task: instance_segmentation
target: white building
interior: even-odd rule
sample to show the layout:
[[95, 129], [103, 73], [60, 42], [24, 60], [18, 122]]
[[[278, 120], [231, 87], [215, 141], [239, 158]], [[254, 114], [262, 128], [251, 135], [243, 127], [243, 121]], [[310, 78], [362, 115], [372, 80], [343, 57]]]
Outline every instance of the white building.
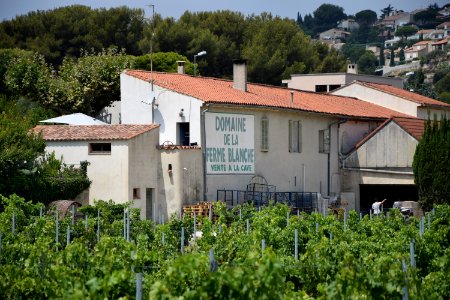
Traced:
[[[403, 114], [353, 98], [321, 94], [263, 85], [246, 83], [246, 67], [244, 61], [237, 61], [234, 66], [234, 81], [175, 74], [129, 70], [121, 74], [121, 116], [124, 123], [145, 124], [160, 123], [160, 141], [185, 147], [201, 146], [202, 154], [203, 173], [204, 200], [215, 200], [224, 196], [217, 191], [244, 191], [256, 176], [280, 192], [318, 192], [324, 195], [341, 195], [341, 176], [339, 166], [339, 149], [352, 149], [356, 143], [385, 120], [393, 116], [403, 116]], [[356, 208], [355, 195], [347, 192], [346, 197], [350, 199], [348, 208]], [[161, 170], [168, 169], [168, 165], [176, 166], [177, 162], [168, 157]], [[180, 158], [184, 150], [180, 149]], [[346, 138], [338, 137], [343, 134]]]
[[151, 218], [156, 204], [157, 176], [157, 168], [154, 167], [154, 163], [159, 161], [157, 147], [159, 143], [158, 125], [41, 125], [34, 128], [36, 133], [41, 133], [46, 143], [46, 152], [50, 153], [54, 152], [57, 158], [62, 158], [67, 165], [78, 165], [83, 161], [88, 161], [87, 175], [91, 179], [92, 183], [87, 196], [82, 202], [92, 204], [96, 200], [112, 200], [117, 203], [123, 203], [133, 200], [136, 207], [141, 208], [142, 218]]
[[392, 86], [366, 82], [361, 82], [357, 81], [332, 92], [332, 94], [337, 95], [357, 98], [365, 101], [403, 113], [407, 115], [421, 119], [428, 119], [428, 117], [433, 118], [435, 114], [439, 120], [443, 114], [450, 118], [450, 104], [435, 100], [409, 91]]
[[357, 64], [349, 64], [348, 69], [346, 73], [329, 73], [307, 74], [292, 74], [290, 79], [283, 80], [282, 83], [287, 85], [288, 88], [317, 92], [329, 92], [349, 84], [355, 81], [361, 81], [392, 85], [401, 88], [403, 87], [403, 78], [377, 76], [373, 75], [357, 74]]

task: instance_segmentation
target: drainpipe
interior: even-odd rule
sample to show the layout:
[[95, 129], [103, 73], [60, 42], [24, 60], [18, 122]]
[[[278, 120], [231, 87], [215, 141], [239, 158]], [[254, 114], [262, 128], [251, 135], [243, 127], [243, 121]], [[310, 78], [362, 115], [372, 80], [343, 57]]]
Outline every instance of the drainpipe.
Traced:
[[[338, 120], [340, 121], [331, 122], [328, 126], [330, 142], [330, 147], [327, 160], [327, 195], [330, 196], [331, 184], [331, 144], [332, 134], [331, 128], [332, 126], [337, 124], [339, 125], [343, 123], [347, 122], [347, 120]], [[338, 152], [339, 154], [339, 127], [338, 125], [337, 142]]]
[[209, 109], [209, 104], [206, 104], [206, 109], [204, 109], [201, 113], [201, 144], [203, 160], [202, 162], [203, 164], [203, 201], [207, 201], [207, 183], [206, 172], [207, 174], [206, 165], [206, 135], [205, 118], [205, 114]]

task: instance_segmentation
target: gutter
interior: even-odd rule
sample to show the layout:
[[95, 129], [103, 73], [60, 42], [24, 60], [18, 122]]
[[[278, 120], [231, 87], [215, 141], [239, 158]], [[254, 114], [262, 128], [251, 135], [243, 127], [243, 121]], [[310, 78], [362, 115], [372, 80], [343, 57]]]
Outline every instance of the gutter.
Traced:
[[201, 113], [201, 145], [203, 160], [202, 159], [203, 169], [203, 201], [207, 201], [207, 183], [206, 172], [207, 174], [206, 165], [206, 135], [205, 118], [205, 114], [209, 109], [210, 104], [204, 104], [206, 105], [206, 109], [202, 110]]
[[413, 172], [403, 171], [399, 171], [383, 170], [375, 169], [357, 168], [347, 167], [343, 166], [342, 169], [344, 170], [355, 171], [359, 171], [377, 173], [393, 174], [406, 175], [414, 175], [414, 173]]
[[337, 124], [338, 126], [337, 135], [338, 159], [339, 161], [339, 155], [340, 151], [339, 146], [339, 130], [340, 124], [347, 122], [347, 118], [342, 120], [336, 121], [329, 124], [328, 125], [329, 134], [330, 142], [330, 147], [327, 159], [327, 195], [330, 196], [331, 184], [331, 139], [332, 137], [331, 132], [332, 134], [331, 128], [332, 126]]

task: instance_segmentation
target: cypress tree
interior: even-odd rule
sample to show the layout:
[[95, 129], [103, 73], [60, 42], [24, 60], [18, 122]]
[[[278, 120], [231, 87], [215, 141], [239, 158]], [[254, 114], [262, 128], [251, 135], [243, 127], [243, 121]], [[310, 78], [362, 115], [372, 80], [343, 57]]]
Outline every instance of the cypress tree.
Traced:
[[384, 46], [384, 42], [381, 43], [380, 51], [379, 64], [382, 68], [385, 64], [385, 60], [384, 51], [385, 50]]
[[435, 204], [450, 204], [450, 182], [449, 178], [450, 174], [450, 124], [446, 117], [443, 115], [439, 123], [435, 118], [432, 123], [429, 119], [425, 124], [425, 130], [421, 140], [419, 142], [415, 152], [413, 164], [414, 178], [416, 184], [418, 188], [419, 197], [419, 201], [424, 209], [429, 210]]
[[395, 67], [395, 56], [394, 51], [395, 50], [391, 49], [390, 57], [390, 61], [389, 66], [393, 67], [394, 65]]

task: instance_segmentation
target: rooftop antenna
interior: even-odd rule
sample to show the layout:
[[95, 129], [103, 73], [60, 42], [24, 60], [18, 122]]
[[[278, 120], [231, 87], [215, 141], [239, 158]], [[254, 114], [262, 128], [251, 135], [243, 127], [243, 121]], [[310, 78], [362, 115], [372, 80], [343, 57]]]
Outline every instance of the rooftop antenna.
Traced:
[[152, 56], [153, 52], [152, 43], [154, 32], [154, 23], [154, 6], [153, 4], [149, 4], [148, 7], [151, 7], [152, 11], [151, 24], [150, 22], [151, 27], [150, 46], [150, 58], [151, 76], [151, 89], [152, 93], [154, 89], [153, 86], [154, 81], [153, 78], [153, 67]]

